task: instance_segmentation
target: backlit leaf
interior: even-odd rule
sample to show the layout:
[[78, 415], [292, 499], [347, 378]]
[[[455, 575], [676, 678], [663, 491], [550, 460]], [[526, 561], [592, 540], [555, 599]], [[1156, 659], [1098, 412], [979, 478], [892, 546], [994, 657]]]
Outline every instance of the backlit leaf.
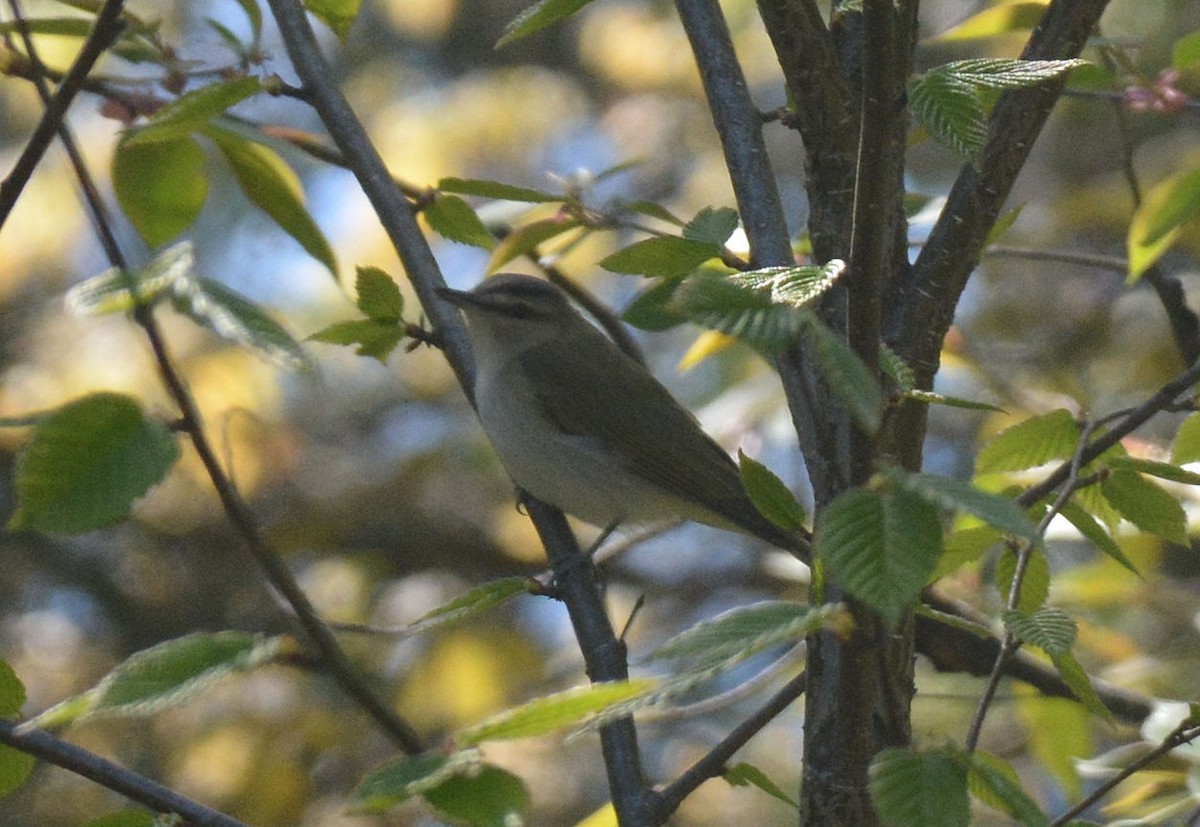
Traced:
[[1067, 520], [1088, 540], [1104, 553], [1135, 574], [1141, 576], [1137, 569], [1105, 527], [1072, 499], [1061, 507], [1060, 514]]
[[478, 616], [506, 603], [517, 596], [530, 594], [531, 590], [531, 579], [526, 577], [509, 577], [486, 583], [473, 589], [449, 602], [426, 613], [412, 623], [405, 632], [409, 635], [416, 634]]
[[18, 504], [8, 524], [8, 529], [79, 533], [112, 524], [126, 515], [134, 502], [164, 478], [179, 456], [177, 439], [165, 423], [146, 417], [135, 399], [112, 393], [94, 393], [64, 405], [38, 424], [16, 461], [15, 482]]
[[1016, 424], [992, 437], [983, 447], [976, 460], [976, 474], [983, 474], [1025, 470], [1053, 461], [1070, 459], [1075, 453], [1081, 434], [1080, 426], [1066, 409], [1059, 409], [1049, 413], [1032, 417]]
[[356, 267], [356, 304], [363, 313], [372, 320], [395, 323], [401, 320], [404, 307], [403, 296], [395, 280], [380, 268], [367, 266]]
[[447, 177], [439, 180], [435, 188], [440, 192], [484, 197], [492, 199], [534, 203], [561, 202], [565, 196], [552, 194], [540, 190], [481, 179], [470, 179]]
[[308, 337], [312, 341], [348, 346], [356, 345], [356, 354], [376, 359], [382, 363], [386, 362], [388, 356], [403, 340], [405, 333], [404, 328], [395, 322], [372, 319], [355, 319], [332, 324]]
[[[1030, 614], [1041, 608], [1049, 597], [1050, 573], [1048, 562], [1045, 555], [1040, 550], [1033, 550], [1030, 555], [1023, 573], [1016, 609]], [[1005, 549], [997, 560], [995, 576], [1000, 599], [1007, 605], [1016, 571], [1017, 555], [1010, 549]]]
[[720, 255], [711, 244], [675, 236], [660, 236], [639, 241], [607, 257], [600, 262], [600, 266], [612, 272], [633, 275], [664, 277], [680, 276], [690, 273], [706, 261]]
[[350, 28], [358, 14], [361, 0], [304, 0], [304, 5], [306, 9], [326, 25], [344, 42], [348, 35]]
[[189, 240], [166, 248], [146, 266], [138, 270], [127, 272], [112, 268], [75, 286], [68, 291], [64, 300], [68, 309], [82, 316], [96, 316], [132, 310], [136, 304], [130, 288], [136, 292], [138, 301], [147, 305], [154, 304], [159, 298], [173, 289], [177, 282], [191, 277], [194, 265], [193, 246]]
[[181, 96], [155, 113], [146, 125], [128, 131], [121, 142], [131, 145], [179, 139], [206, 126], [215, 118], [233, 106], [261, 91], [261, 82], [255, 77], [243, 77], [202, 86]]
[[1007, 813], [1019, 821], [1025, 827], [1047, 827], [1049, 819], [1025, 791], [1017, 774], [1009, 764], [999, 757], [976, 749], [970, 757], [968, 772], [968, 787], [972, 794], [987, 805]]
[[1172, 463], [1183, 464], [1200, 461], [1200, 413], [1192, 413], [1184, 420], [1176, 434], [1172, 450]]
[[422, 214], [432, 229], [448, 240], [489, 250], [495, 246], [496, 241], [475, 212], [463, 199], [453, 195], [440, 194], [424, 207]]
[[127, 138], [120, 140], [113, 157], [112, 176], [114, 192], [122, 210], [149, 247], [156, 247], [170, 240], [193, 224], [206, 201], [209, 181], [204, 173], [204, 152], [191, 136], [183, 136], [147, 143], [135, 143]]
[[682, 228], [682, 238], [708, 244], [716, 250], [717, 254], [736, 229], [739, 223], [737, 211], [727, 207], [717, 208], [709, 206], [704, 208]]
[[578, 220], [559, 216], [554, 218], [534, 221], [517, 227], [492, 248], [492, 254], [487, 266], [487, 272], [491, 273], [516, 258], [524, 255], [537, 253], [541, 244], [578, 228], [582, 225]]
[[908, 474], [893, 470], [889, 475], [896, 484], [916, 494], [932, 504], [944, 509], [966, 512], [1001, 530], [1032, 542], [1040, 542], [1040, 536], [1025, 512], [1013, 499], [976, 488], [968, 483], [946, 477], [927, 474]]
[[1157, 184], [1145, 193], [1130, 222], [1127, 238], [1127, 251], [1129, 263], [1128, 282], [1133, 283], [1171, 247], [1184, 224], [1193, 220], [1200, 214], [1200, 168], [1175, 173]]
[[1115, 506], [1124, 518], [1143, 531], [1154, 534], [1178, 543], [1187, 543], [1186, 516], [1179, 501], [1155, 483], [1133, 471], [1116, 470], [1101, 482], [1101, 489], [1106, 499]]
[[985, 7], [982, 11], [967, 18], [950, 29], [935, 37], [932, 41], [962, 41], [988, 38], [1011, 33], [1026, 33], [1039, 23], [1047, 6], [1046, 0], [1038, 0], [1034, 2], [1009, 2]]
[[543, 735], [577, 725], [608, 708], [649, 692], [657, 683], [650, 679], [632, 679], [634, 680], [599, 683], [567, 690], [537, 699], [498, 714], [475, 726], [459, 732], [455, 739], [456, 744], [467, 747], [491, 740], [506, 740]]
[[541, 0], [527, 8], [505, 26], [504, 34], [496, 44], [497, 49], [549, 26], [575, 13], [587, 5], [592, 0]]

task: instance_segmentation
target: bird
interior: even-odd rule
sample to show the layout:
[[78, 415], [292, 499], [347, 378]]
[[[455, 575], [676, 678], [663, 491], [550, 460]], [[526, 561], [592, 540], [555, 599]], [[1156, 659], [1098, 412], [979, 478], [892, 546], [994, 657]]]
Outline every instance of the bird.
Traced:
[[623, 351], [575, 309], [565, 293], [550, 282], [523, 274], [498, 274], [465, 291], [439, 286], [437, 294], [463, 311], [476, 363], [474, 398], [479, 419], [505, 470], [520, 489], [568, 514], [604, 529], [688, 520], [757, 537], [773, 545], [805, 556], [809, 550], [806, 532], [785, 530], [762, 515], [746, 493], [737, 465], [696, 420], [641, 363]]

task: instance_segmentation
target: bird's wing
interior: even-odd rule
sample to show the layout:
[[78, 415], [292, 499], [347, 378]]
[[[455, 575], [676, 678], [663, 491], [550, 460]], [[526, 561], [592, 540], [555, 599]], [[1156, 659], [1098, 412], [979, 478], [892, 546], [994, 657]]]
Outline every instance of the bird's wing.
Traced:
[[683, 408], [655, 378], [597, 331], [595, 345], [587, 350], [593, 357], [582, 366], [567, 359], [550, 343], [524, 351], [520, 358], [525, 371], [544, 380], [538, 383], [537, 400], [547, 418], [565, 432], [594, 438], [620, 457], [631, 472], [652, 480], [677, 497], [694, 501], [727, 520], [757, 533], [762, 519], [747, 498], [734, 462], [701, 428], [690, 412]]

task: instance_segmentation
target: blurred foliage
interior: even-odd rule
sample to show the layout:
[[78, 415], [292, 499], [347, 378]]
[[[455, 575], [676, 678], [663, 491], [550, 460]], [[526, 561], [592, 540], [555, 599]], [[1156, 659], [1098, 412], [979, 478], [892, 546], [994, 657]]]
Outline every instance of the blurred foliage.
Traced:
[[[488, 579], [540, 571], [540, 548], [441, 357], [427, 348], [395, 353], [384, 363], [319, 343], [305, 345], [316, 370], [296, 375], [164, 312], [171, 350], [238, 485], [326, 618], [395, 629]], [[669, 2], [603, 0], [572, 19], [498, 51], [492, 48], [524, 0], [367, 0], [344, 42], [323, 31], [342, 83], [392, 170], [418, 188], [448, 176], [488, 178], [556, 193], [580, 187], [594, 206], [653, 199], [682, 217], [733, 200], [691, 56]], [[131, 653], [199, 629], [285, 630], [287, 621], [223, 516], [194, 455], [184, 458], [123, 524], [77, 537], [0, 533], [0, 654], [26, 683], [28, 715], [86, 689]], [[932, 472], [968, 477], [978, 443], [1021, 417], [1055, 409], [1106, 412], [1137, 402], [1181, 366], [1149, 285], [1126, 286], [1123, 271], [995, 253], [986, 258], [965, 297], [942, 364], [941, 393], [994, 403], [1008, 412], [934, 408], [926, 458]], [[355, 827], [381, 821], [346, 813], [351, 790], [392, 750], [327, 680], [299, 669], [276, 667], [231, 677], [192, 703], [141, 722], [90, 722], [71, 732], [72, 739], [254, 824]], [[94, 391], [128, 393], [159, 414], [172, 411], [138, 332], [117, 316], [76, 318], [63, 307], [66, 290], [106, 269], [61, 152], [49, 153], [0, 236], [0, 418], [50, 409]], [[212, 144], [199, 160], [209, 179], [208, 195], [190, 231], [200, 273], [269, 307], [298, 340], [355, 315], [355, 266], [402, 271], [353, 178], [280, 141], [272, 146], [297, 173], [310, 209], [339, 266], [338, 279], [254, 204]], [[1121, 108], [1121, 98], [1080, 88], [1060, 105], [1011, 198], [1024, 208], [1000, 243], [1006, 247], [1123, 256], [1133, 207], [1122, 159], [1129, 139], [1145, 192], [1198, 150], [1195, 107], [1177, 116]], [[485, 618], [417, 637], [345, 633], [345, 644], [404, 712], [433, 734], [459, 729], [526, 698], [586, 680], [561, 605], [526, 595]], [[1193, 549], [1142, 536], [1121, 541], [1143, 580], [1067, 533], [1051, 535], [1055, 602], [1081, 620], [1075, 652], [1093, 674], [1151, 694], [1192, 697], [1200, 678], [1196, 598], [1200, 574]], [[605, 566], [617, 627], [646, 599], [625, 637], [635, 653], [733, 605], [800, 593], [746, 539], [690, 526], [653, 540]], [[643, 336], [653, 367], [724, 443], [746, 445], [795, 488], [800, 481], [784, 408], [765, 367], [747, 347], [728, 347], [680, 377], [671, 370], [693, 333]], [[1010, 760], [1043, 803], [1075, 794], [1080, 784], [1074, 761], [1137, 736], [1011, 688], [985, 733], [985, 748]], [[486, 746], [486, 760], [516, 772], [530, 786], [536, 825], [575, 824], [607, 800], [594, 735], [566, 743], [535, 739]], [[1200, 7], [1180, 1], [1116, 0], [1101, 29], [1132, 63], [1107, 69], [1130, 86], [1158, 76], [1180, 34], [1200, 27]], [[234, 0], [129, 3], [142, 19], [158, 19], [184, 73], [237, 66], [239, 58], [207, 18], [248, 39], [251, 23]], [[0, 808], [0, 825], [74, 825], [123, 805], [118, 797], [63, 771], [43, 767]], [[648, 730], [651, 775], [672, 778], [754, 707], [754, 697]], [[794, 811], [752, 788], [709, 783], [684, 803], [674, 825], [793, 824]], [[978, 692], [976, 679], [920, 671], [914, 729], [920, 742], [936, 745], [965, 728]], [[750, 0], [725, 5], [755, 98], [765, 112], [786, 103], [772, 51]], [[555, 259], [561, 269], [622, 307], [640, 283], [596, 267], [633, 236], [596, 232]], [[800, 748], [795, 710], [784, 716], [739, 754], [793, 794]], [[92, 169], [106, 173], [125, 125], [110, 105], [85, 94], [70, 115]], [[29, 83], [9, 76], [0, 83], [0, 156], [9, 167], [41, 110]], [[805, 225], [802, 150], [782, 126], [767, 133], [794, 233]], [[908, 186], [937, 200], [963, 161], [928, 140], [911, 151]], [[923, 68], [966, 56], [1013, 56], [1011, 36], [932, 40], [917, 51]], [[234, 110], [247, 120], [316, 131], [312, 112], [288, 99], [260, 96]], [[487, 250], [435, 238], [435, 250], [456, 287], [474, 283], [489, 262]], [[987, 559], [954, 572], [946, 590], [996, 609], [995, 562]], [[27, 429], [0, 428], [0, 519], [14, 512], [13, 469]], [[1163, 261], [1194, 295], [1200, 233], [1186, 225]], [[100, 67], [119, 85], [165, 97], [161, 69], [111, 60]], [[966, 16], [962, 3], [923, 3], [925, 34], [947, 32]], [[66, 67], [79, 40], [43, 34], [35, 39], [50, 67]], [[1138, 455], [1165, 455], [1176, 418], [1143, 429]], [[267, 71], [293, 79], [269, 19], [260, 44]], [[433, 824], [426, 808], [412, 801], [387, 815], [386, 824]], [[1200, 68], [1184, 67], [1177, 88], [1200, 94]], [[147, 263], [152, 254], [125, 225], [121, 239]], [[28, 1], [30, 16], [62, 14], [58, 3]], [[1196, 494], [1173, 486], [1195, 524]], [[120, 166], [105, 192], [121, 200]], [[633, 160], [621, 173], [597, 179], [595, 173]]]

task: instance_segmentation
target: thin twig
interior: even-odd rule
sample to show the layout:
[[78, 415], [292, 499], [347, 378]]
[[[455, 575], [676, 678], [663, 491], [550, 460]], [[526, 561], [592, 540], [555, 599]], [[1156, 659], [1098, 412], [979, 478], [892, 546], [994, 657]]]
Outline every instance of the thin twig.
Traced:
[[[282, 559], [264, 540], [250, 511], [221, 465], [205, 431], [199, 410], [184, 380], [175, 367], [165, 339], [149, 305], [143, 303], [137, 295], [135, 279], [128, 279], [136, 302], [133, 317], [147, 337], [161, 378], [180, 412], [180, 428], [187, 434], [203, 465], [228, 517], [271, 584], [284, 598], [299, 624], [317, 649], [329, 673], [357, 703], [373, 717], [395, 742], [408, 752], [420, 752], [423, 746], [417, 733], [371, 690], [339, 645], [331, 630], [326, 626]], [[112, 266], [129, 273], [129, 264], [118, 243], [109, 217], [90, 173], [65, 122], [60, 118], [51, 124], [65, 145], [103, 247]], [[30, 40], [26, 44], [33, 67], [41, 66]], [[119, 15], [121, 1], [109, 0], [116, 10], [102, 9]], [[19, 3], [11, 0], [15, 12], [19, 13]]]
[[670, 784], [653, 794], [652, 808], [661, 823], [678, 808], [681, 802], [704, 782], [720, 775], [725, 771], [726, 762], [753, 737], [793, 703], [804, 693], [807, 683], [806, 673], [801, 673], [786, 684], [758, 710], [748, 717], [707, 753]]
[[1061, 827], [1081, 814], [1111, 791], [1123, 781], [1142, 769], [1175, 749], [1200, 737], [1200, 727], [1185, 720], [1179, 724], [1156, 748], [1136, 760], [1099, 786], [1073, 806], [1050, 822], [1049, 827]]
[[984, 252], [984, 257], [997, 257], [1018, 258], [1043, 262], [1071, 264], [1098, 268], [1121, 274], [1128, 272], [1128, 259], [1117, 256], [1061, 251], [1055, 251], [1004, 245], [990, 245]]
[[0, 743], [48, 762], [93, 781], [157, 812], [178, 814], [195, 827], [249, 827], [242, 822], [193, 800], [102, 757], [61, 739], [43, 730], [18, 731], [15, 723], [0, 719]]

